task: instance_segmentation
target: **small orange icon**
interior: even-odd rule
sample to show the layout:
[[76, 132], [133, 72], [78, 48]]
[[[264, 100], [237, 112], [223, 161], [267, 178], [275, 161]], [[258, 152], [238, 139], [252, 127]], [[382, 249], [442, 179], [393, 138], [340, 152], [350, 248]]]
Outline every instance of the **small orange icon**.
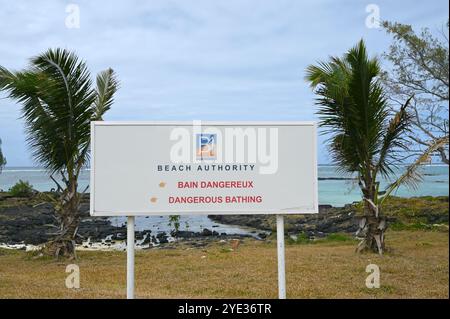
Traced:
[[166, 185], [166, 183], [164, 182], [160, 182], [159, 185], [159, 187], [164, 188]]
[[157, 202], [157, 198], [155, 197], [151, 197], [150, 201], [152, 202], [150, 203], [156, 203]]

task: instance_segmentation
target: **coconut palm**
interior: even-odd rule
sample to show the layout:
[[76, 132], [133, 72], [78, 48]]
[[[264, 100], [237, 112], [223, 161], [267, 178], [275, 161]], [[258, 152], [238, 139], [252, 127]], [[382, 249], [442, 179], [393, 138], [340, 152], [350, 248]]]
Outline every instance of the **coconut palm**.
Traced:
[[[78, 209], [83, 195], [78, 189], [78, 179], [82, 168], [88, 164], [90, 143], [90, 122], [94, 120], [101, 120], [105, 112], [109, 110], [113, 102], [113, 96], [119, 86], [112, 68], [98, 74], [95, 88], [93, 86], [91, 76], [84, 61], [80, 60], [75, 54], [63, 49], [50, 50], [32, 59], [28, 69], [16, 72], [12, 72], [0, 66], [0, 90], [6, 91], [8, 95], [22, 105], [22, 115], [25, 121], [28, 145], [36, 162], [45, 167], [58, 187], [55, 209], [58, 226], [54, 239], [46, 245], [46, 249], [57, 256], [75, 256], [75, 243], [80, 217]], [[59, 175], [62, 182], [53, 177], [55, 173]]]
[[[405, 183], [412, 187], [416, 186], [420, 178], [418, 169], [419, 161], [407, 169], [405, 174], [399, 177], [394, 175], [394, 169], [401, 163], [407, 149], [407, 143], [404, 138], [410, 129], [410, 115], [407, 108], [409, 100], [394, 113], [388, 104], [382, 87], [379, 81], [380, 67], [377, 58], [369, 59], [362, 39], [355, 47], [348, 51], [343, 58], [331, 57], [329, 62], [320, 62], [315, 66], [308, 66], [306, 79], [319, 97], [315, 100], [318, 106], [319, 126], [325, 128], [324, 134], [330, 134], [329, 146], [332, 159], [342, 172], [354, 174], [361, 190], [364, 206], [364, 215], [360, 223], [360, 234], [364, 237], [358, 247], [358, 251], [371, 250], [381, 254], [385, 248], [384, 239], [384, 233], [386, 229], [386, 221], [382, 213], [382, 203], [400, 184]], [[384, 190], [380, 189], [379, 177], [384, 177], [393, 182]]]
[[3, 155], [1, 147], [2, 142], [0, 138], [0, 172], [1, 174], [3, 167], [7, 164], [6, 159]]

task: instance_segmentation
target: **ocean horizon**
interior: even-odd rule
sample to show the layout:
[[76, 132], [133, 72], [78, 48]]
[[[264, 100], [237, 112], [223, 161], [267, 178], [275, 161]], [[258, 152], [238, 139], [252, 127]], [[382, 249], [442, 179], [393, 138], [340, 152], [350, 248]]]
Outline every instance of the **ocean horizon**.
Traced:
[[[338, 207], [360, 200], [360, 192], [357, 184], [350, 175], [341, 173], [337, 170], [337, 166], [329, 164], [318, 164], [318, 180], [319, 204], [324, 205], [330, 205]], [[404, 186], [402, 186], [392, 195], [402, 197], [431, 196], [448, 196], [449, 192], [449, 166], [445, 164], [431, 164], [420, 167], [423, 173], [423, 180], [416, 189], [411, 189]], [[0, 190], [6, 191], [20, 180], [27, 181], [38, 191], [50, 191], [56, 188], [55, 184], [49, 177], [45, 169], [40, 167], [10, 167], [6, 166], [0, 174]], [[79, 180], [79, 190], [82, 191], [89, 185], [90, 173], [90, 169], [86, 168], [81, 172]], [[381, 190], [392, 181], [381, 178]], [[397, 176], [401, 174], [405, 166], [404, 164], [394, 171]], [[54, 176], [57, 181], [59, 176]]]

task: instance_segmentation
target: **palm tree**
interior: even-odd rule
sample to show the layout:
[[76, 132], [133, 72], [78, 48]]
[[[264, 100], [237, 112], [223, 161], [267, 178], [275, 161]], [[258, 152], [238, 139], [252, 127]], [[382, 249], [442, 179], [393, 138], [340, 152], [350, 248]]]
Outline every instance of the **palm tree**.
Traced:
[[[80, 60], [75, 54], [63, 49], [50, 49], [44, 53], [31, 59], [31, 63], [28, 69], [17, 72], [12, 72], [0, 66], [0, 90], [5, 90], [10, 97], [22, 105], [22, 115], [25, 121], [27, 137], [27, 141], [36, 162], [45, 167], [58, 188], [55, 204], [56, 217], [58, 224], [54, 239], [46, 244], [46, 250], [57, 256], [64, 256], [75, 257], [75, 243], [80, 217], [78, 210], [83, 194], [78, 191], [78, 179], [82, 168], [88, 164], [90, 144], [90, 122], [94, 120], [101, 120], [105, 112], [109, 110], [113, 102], [113, 96], [119, 86], [113, 69], [108, 69], [98, 74], [96, 81], [96, 87], [93, 87], [90, 73], [84, 61]], [[61, 185], [53, 176], [59, 174], [62, 181]]]
[[2, 142], [0, 138], [0, 172], [1, 174], [3, 167], [7, 164], [6, 159], [3, 155], [1, 147]]
[[394, 168], [401, 164], [407, 149], [407, 143], [404, 139], [410, 129], [411, 117], [407, 109], [410, 99], [394, 113], [389, 107], [383, 88], [379, 82], [380, 68], [377, 58], [369, 59], [362, 39], [357, 45], [346, 53], [343, 58], [331, 57], [329, 62], [319, 62], [317, 66], [308, 66], [306, 79], [319, 97], [315, 102], [318, 106], [319, 126], [325, 128], [325, 134], [330, 134], [329, 146], [332, 159], [342, 172], [355, 174], [361, 191], [364, 207], [364, 216], [360, 222], [360, 233], [364, 238], [358, 246], [358, 251], [369, 250], [382, 253], [385, 247], [384, 236], [387, 225], [382, 213], [382, 205], [385, 199], [402, 183], [415, 187], [420, 179], [418, 168], [420, 161], [409, 167], [403, 175], [393, 182], [384, 190], [380, 189], [379, 176], [384, 177], [391, 181], [395, 179]]

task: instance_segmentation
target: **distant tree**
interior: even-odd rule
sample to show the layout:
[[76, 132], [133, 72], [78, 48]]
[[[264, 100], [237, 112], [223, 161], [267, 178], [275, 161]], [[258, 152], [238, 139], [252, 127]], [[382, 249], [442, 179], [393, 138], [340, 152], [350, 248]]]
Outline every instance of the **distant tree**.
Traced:
[[381, 24], [387, 32], [393, 36], [394, 40], [389, 49], [383, 56], [393, 67], [391, 71], [384, 73], [382, 78], [392, 100], [403, 101], [412, 96], [411, 106], [414, 116], [412, 122], [417, 129], [409, 135], [415, 146], [415, 150], [419, 151], [419, 158], [427, 154], [438, 155], [442, 162], [449, 164], [449, 42], [448, 38], [449, 22], [440, 33], [439, 37], [432, 35], [428, 29], [422, 29], [421, 34], [416, 34], [410, 25], [385, 21]]
[[1, 147], [2, 142], [0, 138], [0, 174], [2, 171], [3, 167], [7, 164], [6, 159], [3, 155]]
[[[51, 177], [58, 186], [58, 199], [55, 203], [56, 216], [59, 225], [54, 239], [46, 245], [47, 251], [57, 256], [64, 256], [75, 257], [75, 243], [80, 217], [78, 210], [82, 196], [78, 191], [78, 180], [81, 170], [89, 162], [90, 136], [90, 121], [95, 120], [101, 120], [105, 112], [109, 110], [113, 102], [113, 96], [119, 86], [112, 68], [102, 72], [97, 76], [96, 87], [92, 87], [91, 76], [84, 61], [80, 60], [74, 53], [61, 49], [50, 50], [36, 57], [32, 58], [30, 67], [24, 71], [12, 72], [0, 66], [0, 90], [6, 91], [10, 97], [22, 104], [22, 114], [25, 121], [28, 144], [36, 161], [47, 169]], [[52, 176], [58, 173], [63, 181], [62, 185]]]
[[384, 235], [386, 228], [386, 220], [382, 213], [383, 201], [403, 182], [413, 186], [417, 181], [417, 171], [412, 169], [393, 182], [384, 191], [380, 189], [379, 177], [383, 176], [391, 180], [394, 176], [394, 168], [401, 163], [400, 153], [407, 148], [407, 142], [404, 138], [410, 131], [411, 117], [407, 110], [409, 100], [401, 106], [399, 110], [395, 112], [390, 108], [384, 91], [379, 79], [381, 72], [378, 59], [368, 59], [365, 43], [361, 40], [357, 45], [341, 58], [333, 57], [327, 62], [321, 62], [307, 68], [306, 79], [319, 97], [317, 99], [319, 122], [320, 127], [325, 128], [324, 134], [330, 134], [329, 145], [332, 158], [341, 171], [356, 175], [362, 194], [364, 206], [364, 216], [361, 220], [359, 233], [364, 237], [358, 247], [358, 251], [370, 250], [381, 254], [385, 248]]

